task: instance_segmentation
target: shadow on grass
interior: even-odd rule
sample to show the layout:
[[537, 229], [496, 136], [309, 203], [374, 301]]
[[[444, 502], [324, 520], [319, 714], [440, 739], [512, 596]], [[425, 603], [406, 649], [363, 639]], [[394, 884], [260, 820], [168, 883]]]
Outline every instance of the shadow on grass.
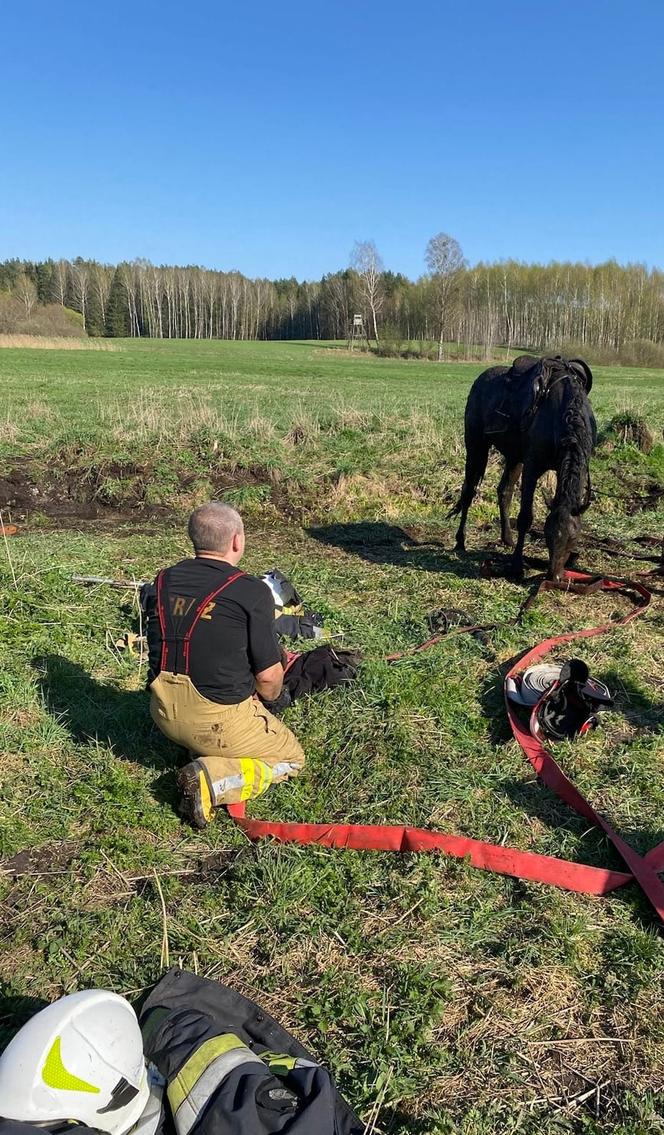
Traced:
[[128, 691], [96, 680], [81, 666], [60, 655], [48, 654], [32, 659], [47, 709], [66, 727], [75, 743], [107, 744], [117, 756], [153, 769], [160, 774], [151, 786], [156, 799], [174, 806], [176, 801], [175, 786], [175, 773], [178, 766], [185, 762], [184, 752], [162, 737], [154, 726], [149, 713], [149, 697], [146, 690]]
[[339, 548], [372, 563], [386, 564], [438, 572], [448, 572], [464, 578], [476, 578], [479, 572], [479, 565], [486, 556], [484, 552], [472, 552], [461, 555], [446, 551], [440, 544], [419, 542], [400, 527], [379, 521], [365, 521], [310, 527], [307, 531], [308, 535], [326, 545]]
[[[481, 578], [481, 565], [491, 562], [492, 577], [509, 580], [511, 556], [495, 544], [461, 553], [446, 549], [437, 538], [417, 540], [403, 528], [380, 521], [361, 521], [309, 527], [306, 531], [309, 536], [328, 546], [337, 547], [350, 554], [358, 556], [371, 563], [386, 564], [435, 572], [447, 572], [461, 578]], [[528, 555], [523, 558], [526, 565], [539, 569], [548, 567], [548, 561]], [[522, 583], [511, 580], [518, 587]]]
[[602, 679], [614, 694], [616, 711], [623, 715], [629, 724], [642, 731], [647, 731], [654, 734], [659, 733], [664, 723], [664, 702], [655, 702], [644, 692], [643, 688], [622, 674], [615, 671], [607, 671], [602, 674]]
[[0, 999], [0, 1051], [4, 1048], [18, 1031], [30, 1018], [43, 1009], [50, 1003], [45, 1000], [31, 996], [11, 995], [2, 995]]
[[432, 1129], [430, 1118], [417, 1119], [412, 1115], [400, 1109], [389, 1109], [389, 1119], [380, 1113], [381, 1124], [387, 1124], [383, 1128], [387, 1135], [392, 1135], [392, 1133], [407, 1131], [411, 1135], [430, 1135]]

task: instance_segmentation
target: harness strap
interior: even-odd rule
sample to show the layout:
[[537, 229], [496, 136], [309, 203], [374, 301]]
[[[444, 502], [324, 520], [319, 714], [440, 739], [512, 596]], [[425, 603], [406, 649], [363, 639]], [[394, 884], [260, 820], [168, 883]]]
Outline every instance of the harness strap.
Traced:
[[163, 577], [166, 569], [162, 569], [158, 574], [156, 580], [156, 589], [157, 611], [159, 622], [162, 641], [160, 660], [160, 671], [167, 669], [167, 663], [168, 651], [165, 612], [163, 604]]
[[[240, 570], [235, 572], [220, 586], [211, 592], [205, 595], [198, 605], [188, 628], [183, 635], [176, 632], [169, 634], [167, 613], [163, 598], [164, 580], [166, 568], [157, 575], [156, 584], [157, 611], [162, 639], [160, 666], [161, 671], [169, 671], [169, 643], [174, 642], [177, 648], [182, 643], [183, 653], [183, 674], [188, 675], [189, 670], [190, 647], [192, 635], [207, 607], [227, 588], [239, 578], [246, 574]], [[177, 666], [177, 650], [174, 664], [176, 669], [171, 672], [178, 673]]]
[[[601, 895], [632, 882], [637, 882], [664, 923], [664, 886], [657, 876], [664, 871], [664, 841], [641, 857], [622, 839], [576, 788], [541, 742], [521, 720], [506, 695], [507, 712], [513, 734], [525, 755], [543, 782], [566, 803], [605, 833], [623, 860], [627, 870], [611, 870], [494, 844], [467, 837], [402, 826], [271, 822], [245, 818], [245, 803], [228, 805], [228, 812], [250, 839], [273, 837], [281, 842], [363, 850], [401, 852], [441, 852], [459, 858], [467, 858], [474, 867], [583, 893]], [[640, 601], [625, 615], [616, 621], [547, 639], [524, 653], [505, 675], [505, 680], [513, 678], [555, 647], [576, 639], [601, 635], [640, 616], [649, 606], [652, 594], [640, 583], [603, 578], [601, 588], [609, 592], [630, 587], [640, 596]], [[594, 578], [580, 572], [566, 572], [570, 584], [586, 584]]]
[[183, 639], [185, 674], [189, 673], [189, 661], [191, 637], [203, 613], [206, 609], [208, 605], [214, 601], [218, 595], [239, 578], [246, 574], [242, 571], [238, 571], [233, 574], [218, 588], [203, 598], [197, 609], [193, 620]]

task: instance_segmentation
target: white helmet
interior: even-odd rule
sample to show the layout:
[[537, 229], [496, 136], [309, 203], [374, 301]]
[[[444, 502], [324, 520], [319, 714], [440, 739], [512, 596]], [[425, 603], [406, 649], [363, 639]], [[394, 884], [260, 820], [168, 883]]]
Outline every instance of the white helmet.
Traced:
[[60, 1120], [81, 1122], [112, 1135], [122, 1135], [135, 1124], [145, 1107], [149, 1094], [141, 1033], [134, 1010], [124, 998], [108, 991], [90, 990], [63, 997], [37, 1014], [23, 1026], [0, 1056], [0, 1115], [9, 1119], [39, 1123]]
[[280, 613], [283, 608], [289, 604], [300, 604], [300, 598], [295, 588], [289, 579], [276, 569], [272, 569], [264, 574], [261, 578], [271, 592], [274, 600], [276, 609]]

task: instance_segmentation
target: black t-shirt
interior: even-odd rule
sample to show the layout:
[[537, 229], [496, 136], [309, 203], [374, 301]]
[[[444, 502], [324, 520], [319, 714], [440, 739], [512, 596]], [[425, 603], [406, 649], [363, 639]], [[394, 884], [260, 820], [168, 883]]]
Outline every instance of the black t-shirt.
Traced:
[[[254, 675], [281, 661], [282, 653], [276, 634], [274, 600], [266, 584], [252, 575], [243, 575], [228, 586], [214, 601], [213, 607], [200, 618], [192, 634], [189, 655], [189, 676], [196, 689], [209, 700], [223, 704], [236, 704], [252, 695], [255, 689]], [[166, 571], [162, 596], [173, 616], [174, 626], [178, 629], [179, 611], [190, 612], [193, 599], [198, 602], [221, 586], [237, 569], [225, 561], [201, 558], [183, 560]], [[148, 599], [148, 639], [150, 670], [149, 682], [160, 673], [162, 638], [155, 596]], [[174, 664], [169, 656], [169, 669]]]

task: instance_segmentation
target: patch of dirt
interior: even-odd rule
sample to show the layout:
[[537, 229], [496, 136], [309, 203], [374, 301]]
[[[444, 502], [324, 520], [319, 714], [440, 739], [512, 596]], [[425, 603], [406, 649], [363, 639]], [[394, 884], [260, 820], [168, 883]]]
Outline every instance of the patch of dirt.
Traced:
[[[192, 866], [183, 867], [172, 872], [173, 876], [186, 885], [197, 885], [214, 883], [220, 876], [229, 874], [237, 861], [246, 858], [247, 850], [243, 848], [232, 848], [218, 850], [197, 858]], [[126, 876], [128, 884], [139, 893], [154, 887], [154, 876], [133, 875], [129, 872]]]
[[80, 850], [80, 845], [72, 841], [52, 841], [39, 847], [23, 850], [7, 860], [0, 862], [0, 873], [8, 875], [13, 878], [29, 875], [45, 875], [62, 874], [76, 857]]
[[[84, 848], [78, 841], [50, 841], [42, 845], [20, 851], [10, 858], [0, 862], [0, 874], [16, 879], [26, 876], [46, 876], [64, 874]], [[221, 849], [196, 858], [191, 865], [184, 866], [171, 872], [181, 882], [187, 884], [207, 884], [231, 870], [238, 858], [246, 857], [246, 849]], [[129, 887], [139, 891], [145, 887], [152, 885], [153, 877], [126, 873], [122, 875]]]
[[[138, 874], [126, 871], [120, 872], [100, 863], [98, 872], [85, 889], [84, 906], [86, 910], [102, 909], [115, 902], [125, 901], [128, 895], [134, 894], [156, 899], [158, 894], [153, 874]], [[222, 849], [191, 860], [185, 860], [182, 866], [159, 872], [160, 879], [171, 878], [186, 886], [214, 885], [221, 877], [232, 873], [235, 863], [254, 851], [242, 849]]]
[[[62, 528], [76, 527], [82, 522], [94, 522], [97, 527], [114, 529], [125, 523], [135, 523], [137, 510], [143, 519], [163, 520], [173, 517], [178, 511], [177, 506], [148, 503], [145, 498], [152, 481], [152, 471], [148, 465], [110, 461], [101, 467], [93, 466], [82, 470], [54, 462], [41, 464], [31, 458], [15, 459], [13, 468], [0, 477], [0, 510], [20, 524], [37, 514], [55, 522]], [[298, 502], [294, 500], [287, 483], [282, 482], [280, 472], [259, 465], [228, 472], [212, 472], [211, 479], [215, 496], [221, 497], [236, 490], [266, 487], [266, 500], [277, 513], [289, 519], [301, 521], [303, 513], [303, 489], [297, 485]], [[180, 473], [178, 487], [172, 491], [174, 499], [182, 498], [182, 508], [189, 508], [188, 496], [201, 474], [187, 471]], [[109, 495], [108, 482], [126, 482], [126, 494], [119, 501], [116, 495]], [[312, 507], [317, 495], [312, 491]]]
[[[51, 469], [41, 469], [30, 459], [23, 459], [16, 463], [13, 469], [0, 478], [0, 509], [11, 514], [12, 519], [20, 523], [36, 513], [58, 522], [60, 526], [70, 527], [81, 521], [105, 520], [113, 524], [129, 518], [135, 513], [136, 502], [128, 501], [125, 507], [119, 508], [106, 502], [95, 494], [94, 487], [75, 472], [65, 476]], [[149, 515], [165, 514], [171, 510], [153, 507], [146, 509]]]

